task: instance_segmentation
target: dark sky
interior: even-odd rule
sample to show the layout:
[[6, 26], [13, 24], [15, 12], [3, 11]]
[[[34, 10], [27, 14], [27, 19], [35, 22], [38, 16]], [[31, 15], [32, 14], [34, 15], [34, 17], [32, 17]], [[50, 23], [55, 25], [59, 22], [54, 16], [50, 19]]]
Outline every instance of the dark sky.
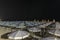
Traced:
[[30, 1], [28, 0], [22, 1], [24, 0], [16, 1], [18, 0], [14, 1], [10, 1], [12, 0], [8, 1], [4, 0], [6, 1], [0, 1], [0, 18], [1, 18], [5, 20], [30, 20], [37, 19], [37, 20], [44, 19], [53, 19], [60, 20], [60, 1], [58, 0], [48, 0], [50, 1], [46, 0], [41, 0], [39, 1], [35, 0], [37, 1], [31, 0]]

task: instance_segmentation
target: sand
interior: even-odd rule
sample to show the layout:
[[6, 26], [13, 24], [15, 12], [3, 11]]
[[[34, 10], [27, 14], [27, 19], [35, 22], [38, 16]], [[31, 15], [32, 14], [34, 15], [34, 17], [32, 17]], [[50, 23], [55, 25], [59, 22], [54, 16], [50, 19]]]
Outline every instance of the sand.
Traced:
[[1, 38], [1, 34], [2, 35], [6, 33], [11, 32], [11, 29], [9, 28], [0, 27], [0, 40], [8, 40], [10, 39], [5, 39]]

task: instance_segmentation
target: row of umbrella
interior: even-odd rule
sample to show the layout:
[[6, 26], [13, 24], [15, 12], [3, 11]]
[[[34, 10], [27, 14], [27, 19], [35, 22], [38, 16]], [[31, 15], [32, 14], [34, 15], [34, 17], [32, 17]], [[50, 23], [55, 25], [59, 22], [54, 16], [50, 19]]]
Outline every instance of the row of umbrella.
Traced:
[[40, 32], [42, 30], [36, 27], [31, 27], [33, 28], [29, 28], [28, 31], [30, 31], [28, 32], [23, 30], [19, 30], [11, 33], [9, 35], [8, 33], [8, 38], [11, 39], [16, 39], [14, 40], [18, 39], [22, 39], [26, 38], [30, 36], [30, 33], [29, 32], [36, 32]]
[[18, 28], [28, 26], [38, 26], [46, 23], [44, 22], [37, 22], [25, 21], [0, 21], [0, 25], [7, 26], [9, 26]]
[[[58, 22], [53, 23], [49, 22], [51, 23], [47, 23], [43, 25], [47, 26], [51, 24], [53, 24], [51, 26], [53, 27], [54, 25], [54, 29], [47, 30], [48, 32], [49, 33], [60, 37], [60, 29], [59, 31], [60, 27], [60, 23]], [[33, 28], [29, 28], [27, 29], [31, 32], [40, 32], [42, 30], [37, 27], [31, 27]], [[60, 38], [52, 37], [45, 37], [47, 38], [42, 38], [42, 40], [60, 40]], [[25, 37], [24, 37], [20, 39], [27, 38], [29, 36]], [[18, 31], [17, 34], [19, 34]], [[20, 33], [21, 33], [21, 32], [20, 31]], [[25, 33], [25, 32], [24, 31], [24, 33]], [[22, 35], [23, 35], [23, 34], [22, 33]], [[27, 33], [27, 35], [28, 35], [28, 34]], [[15, 36], [14, 35], [14, 37], [15, 37]]]
[[29, 33], [28, 31], [27, 33], [27, 31], [23, 31], [19, 30], [8, 35], [9, 39], [22, 39], [26, 38], [30, 36], [30, 35], [29, 31], [30, 32], [35, 32], [33, 33], [41, 32], [41, 29], [37, 27], [30, 27], [32, 28], [28, 28]]
[[[13, 32], [14, 33], [8, 34], [8, 37], [9, 39], [23, 39], [26, 38], [30, 36], [30, 33], [26, 31], [18, 30], [18, 31]], [[39, 28], [44, 27], [45, 28], [47, 26], [53, 23], [52, 22], [48, 22], [48, 23], [42, 23], [42, 22], [40, 22], [38, 23], [37, 21], [36, 24], [34, 25], [39, 24], [40, 26], [39, 27], [32, 27], [32, 28], [28, 28], [29, 31], [31, 32], [40, 32], [42, 30]], [[22, 28], [27, 26], [25, 26], [25, 23], [27, 25], [27, 24], [31, 26], [30, 24], [34, 24], [33, 22], [29, 22], [27, 21], [27, 22], [25, 22], [23, 21], [23, 22], [18, 21], [18, 22], [16, 21], [16, 22], [10, 22], [11, 24], [10, 27], [13, 23], [15, 25], [17, 24], [18, 25], [19, 24], [19, 26], [16, 26], [17, 28]], [[8, 20], [7, 23], [6, 22], [3, 22], [3, 23], [2, 22], [0, 22], [1, 23], [3, 24], [4, 23], [4, 26], [5, 24], [9, 24]], [[57, 25], [56, 28], [57, 28], [58, 25], [60, 25], [59, 23], [56, 23], [56, 25]], [[41, 25], [40, 24], [41, 24]], [[58, 25], [57, 25], [58, 24]], [[8, 26], [9, 26], [9, 25]], [[49, 32], [50, 32], [50, 31]]]
[[0, 21], [0, 25], [9, 26], [19, 26], [17, 25], [24, 22], [22, 21], [23, 22], [20, 21]]

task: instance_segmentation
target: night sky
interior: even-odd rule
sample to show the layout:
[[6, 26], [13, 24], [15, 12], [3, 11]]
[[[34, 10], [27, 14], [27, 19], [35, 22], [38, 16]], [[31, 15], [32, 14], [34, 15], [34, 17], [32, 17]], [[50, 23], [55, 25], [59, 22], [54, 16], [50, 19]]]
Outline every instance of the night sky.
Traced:
[[14, 1], [10, 1], [12, 0], [8, 1], [4, 0], [6, 1], [0, 1], [0, 18], [4, 20], [35, 20], [33, 19], [39, 20], [44, 19], [48, 19], [52, 20], [53, 19], [60, 20], [60, 0], [41, 0], [37, 1], [37, 0], [36, 1], [32, 0], [27, 0], [23, 1], [25, 0], [16, 1], [18, 0]]

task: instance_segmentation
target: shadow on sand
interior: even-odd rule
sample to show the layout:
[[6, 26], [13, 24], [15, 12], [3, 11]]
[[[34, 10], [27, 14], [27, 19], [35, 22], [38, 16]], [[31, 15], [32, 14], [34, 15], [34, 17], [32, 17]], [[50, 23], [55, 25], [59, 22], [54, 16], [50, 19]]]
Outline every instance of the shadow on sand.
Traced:
[[2, 35], [1, 36], [2, 39], [8, 39], [8, 36], [7, 35], [13, 32], [8, 32], [10, 33], [6, 33]]

